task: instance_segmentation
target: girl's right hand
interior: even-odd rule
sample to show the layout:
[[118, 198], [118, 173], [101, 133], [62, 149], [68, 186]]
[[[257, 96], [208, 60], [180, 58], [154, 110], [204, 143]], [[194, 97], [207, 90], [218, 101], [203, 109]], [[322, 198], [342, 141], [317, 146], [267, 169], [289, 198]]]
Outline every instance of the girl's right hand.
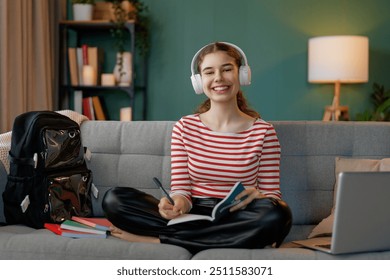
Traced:
[[186, 198], [180, 195], [179, 195], [171, 197], [174, 201], [174, 205], [172, 205], [166, 197], [162, 197], [158, 206], [159, 208], [159, 212], [162, 217], [169, 220], [177, 217], [182, 214], [187, 213], [190, 207], [189, 203]]

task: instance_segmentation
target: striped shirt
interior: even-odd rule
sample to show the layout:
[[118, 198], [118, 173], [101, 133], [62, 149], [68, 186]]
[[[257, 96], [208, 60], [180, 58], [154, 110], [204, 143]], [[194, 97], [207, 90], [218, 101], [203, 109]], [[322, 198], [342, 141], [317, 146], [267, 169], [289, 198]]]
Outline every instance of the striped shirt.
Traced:
[[198, 114], [182, 117], [175, 125], [172, 132], [171, 149], [171, 189], [172, 195], [184, 195], [190, 202], [192, 197], [206, 198], [204, 197], [224, 198], [237, 181], [241, 181], [246, 188], [256, 188], [267, 197], [282, 198], [279, 185], [280, 179], [279, 171], [280, 163], [280, 145], [275, 131], [272, 125], [258, 118], [251, 127], [244, 131], [236, 133], [215, 132], [211, 130], [202, 123]]

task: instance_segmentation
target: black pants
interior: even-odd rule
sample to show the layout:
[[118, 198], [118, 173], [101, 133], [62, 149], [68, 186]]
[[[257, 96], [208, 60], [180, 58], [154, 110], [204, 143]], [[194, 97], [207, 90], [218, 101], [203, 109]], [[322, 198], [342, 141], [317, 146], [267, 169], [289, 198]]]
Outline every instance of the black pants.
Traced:
[[[158, 210], [159, 199], [133, 188], [117, 187], [109, 190], [104, 197], [102, 206], [107, 218], [118, 228], [135, 234], [159, 237], [161, 243], [174, 244], [185, 248], [194, 253], [211, 248], [263, 248], [274, 243], [279, 246], [290, 231], [292, 220], [291, 212], [288, 206], [284, 201], [271, 198], [258, 199], [253, 201], [243, 210], [235, 211], [221, 218], [218, 222], [200, 221], [195, 221], [167, 226], [167, 220], [161, 217]], [[207, 199], [195, 199], [190, 213], [211, 215], [212, 207], [217, 203]]]

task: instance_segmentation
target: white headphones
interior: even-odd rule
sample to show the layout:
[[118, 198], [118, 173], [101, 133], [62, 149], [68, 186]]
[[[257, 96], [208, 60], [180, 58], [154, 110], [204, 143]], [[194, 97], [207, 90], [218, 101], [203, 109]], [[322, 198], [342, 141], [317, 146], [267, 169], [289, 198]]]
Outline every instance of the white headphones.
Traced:
[[[230, 46], [231, 46], [237, 50], [241, 55], [244, 64], [240, 66], [239, 71], [239, 77], [240, 85], [250, 85], [251, 83], [251, 71], [249, 66], [247, 60], [245, 53], [237, 46], [233, 44], [225, 42], [219, 42]], [[202, 94], [203, 92], [203, 86], [202, 79], [200, 74], [195, 74], [196, 70], [196, 63], [199, 55], [202, 50], [207, 47], [215, 43], [211, 43], [201, 48], [194, 56], [191, 63], [191, 81], [196, 94]]]

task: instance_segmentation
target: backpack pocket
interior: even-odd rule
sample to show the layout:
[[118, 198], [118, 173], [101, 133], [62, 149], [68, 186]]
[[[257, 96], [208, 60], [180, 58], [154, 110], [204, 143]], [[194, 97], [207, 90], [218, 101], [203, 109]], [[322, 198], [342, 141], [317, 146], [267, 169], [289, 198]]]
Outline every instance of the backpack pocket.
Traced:
[[78, 166], [82, 164], [84, 160], [84, 148], [81, 141], [80, 130], [76, 128], [72, 129], [45, 129], [43, 134], [45, 159], [45, 169], [64, 168]]
[[92, 215], [92, 204], [90, 194], [92, 179], [92, 174], [89, 170], [75, 173], [74, 172], [70, 173], [55, 174], [48, 176], [48, 197], [50, 212], [50, 218], [52, 222], [59, 223], [74, 216], [88, 217]]
[[25, 224], [35, 228], [42, 228], [42, 222], [45, 218], [47, 214], [48, 206], [44, 201], [44, 194], [36, 192], [39, 191], [34, 187], [37, 181], [37, 176], [27, 177], [17, 177], [9, 175], [6, 187], [3, 193], [4, 213], [8, 224]]

